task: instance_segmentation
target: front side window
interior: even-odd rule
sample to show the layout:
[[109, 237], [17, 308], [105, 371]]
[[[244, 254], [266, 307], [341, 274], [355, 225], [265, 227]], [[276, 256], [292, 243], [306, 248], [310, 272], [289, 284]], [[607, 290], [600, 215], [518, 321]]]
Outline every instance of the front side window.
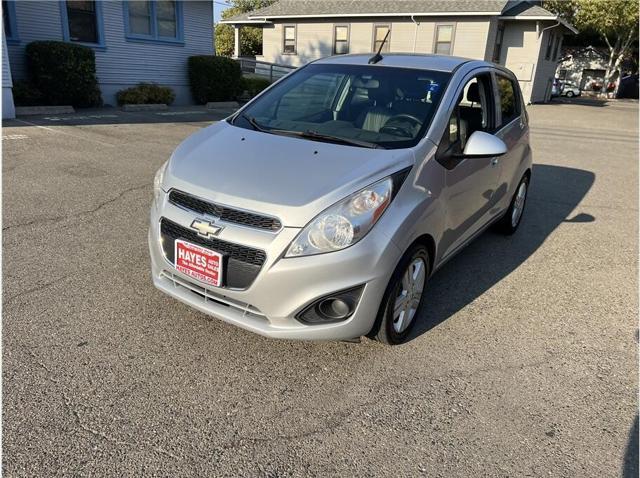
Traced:
[[17, 40], [18, 38], [16, 22], [15, 15], [15, 5], [13, 0], [10, 1], [4, 0], [2, 2], [3, 24], [5, 36], [6, 40]]
[[296, 27], [292, 25], [288, 25], [284, 27], [284, 39], [283, 52], [286, 54], [296, 54]]
[[343, 25], [341, 26], [335, 26], [334, 31], [334, 54], [345, 54], [349, 53], [349, 27]]
[[444, 166], [450, 169], [456, 166], [461, 160], [459, 155], [463, 152], [469, 138], [475, 131], [491, 132], [494, 113], [491, 77], [488, 73], [473, 78], [467, 83], [459, 96], [438, 148], [436, 159]]
[[436, 32], [435, 53], [445, 55], [451, 55], [452, 49], [454, 29], [454, 25], [436, 25]]
[[67, 16], [69, 40], [74, 42], [93, 43], [99, 43], [98, 20], [96, 1], [88, 0], [66, 0], [66, 12]]
[[374, 28], [374, 36], [373, 51], [376, 52], [379, 50], [381, 45], [383, 45], [381, 52], [390, 52], [390, 39], [391, 38], [387, 38], [385, 43], [384, 40], [388, 33], [390, 37], [390, 29], [389, 25], [375, 25]]
[[497, 84], [500, 97], [501, 119], [501, 126], [504, 126], [520, 116], [521, 110], [517, 94], [517, 88], [512, 80], [502, 76], [497, 76]]
[[126, 20], [127, 37], [135, 39], [166, 41], [181, 41], [181, 6], [180, 2], [172, 0], [155, 0], [147, 1], [133, 0], [126, 3]]
[[299, 136], [314, 140], [321, 140], [367, 147], [378, 147], [394, 149], [414, 146], [423, 137], [435, 113], [451, 73], [370, 65], [334, 65], [312, 64], [301, 69], [276, 85], [255, 100], [232, 121], [234, 125], [248, 129], [255, 129], [266, 133]]

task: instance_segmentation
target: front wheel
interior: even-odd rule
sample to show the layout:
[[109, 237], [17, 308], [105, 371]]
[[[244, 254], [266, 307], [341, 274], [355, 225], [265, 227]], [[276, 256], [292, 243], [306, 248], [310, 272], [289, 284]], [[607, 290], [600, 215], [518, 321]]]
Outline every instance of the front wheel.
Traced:
[[416, 244], [407, 251], [393, 273], [384, 295], [378, 314], [376, 325], [372, 331], [375, 339], [387, 345], [396, 345], [405, 342], [414, 327], [418, 314], [423, 302], [424, 290], [428, 279], [430, 260], [427, 249], [422, 245]]
[[505, 214], [497, 224], [497, 230], [506, 235], [511, 235], [515, 233], [521, 221], [524, 211], [529, 187], [529, 178], [526, 174], [521, 180], [512, 199], [509, 207]]

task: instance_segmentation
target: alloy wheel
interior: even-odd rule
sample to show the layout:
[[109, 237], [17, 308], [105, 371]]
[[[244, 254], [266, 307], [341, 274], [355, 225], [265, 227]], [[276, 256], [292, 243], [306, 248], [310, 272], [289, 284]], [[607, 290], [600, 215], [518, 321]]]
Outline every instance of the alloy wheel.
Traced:
[[419, 307], [426, 280], [426, 264], [424, 260], [418, 257], [412, 260], [402, 276], [401, 282], [398, 293], [395, 300], [393, 316], [393, 327], [395, 332], [399, 334], [405, 331], [413, 321]]

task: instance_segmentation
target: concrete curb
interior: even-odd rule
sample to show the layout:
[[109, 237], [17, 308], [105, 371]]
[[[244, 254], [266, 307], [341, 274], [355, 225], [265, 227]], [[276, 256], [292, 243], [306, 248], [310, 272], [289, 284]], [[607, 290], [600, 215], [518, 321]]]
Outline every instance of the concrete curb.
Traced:
[[76, 112], [72, 106], [67, 105], [65, 106], [38, 106], [16, 107], [15, 112], [16, 116], [42, 115], [47, 114], [72, 114]]
[[122, 110], [126, 112], [154, 111], [164, 111], [168, 110], [168, 105], [164, 104], [126, 104], [122, 106]]

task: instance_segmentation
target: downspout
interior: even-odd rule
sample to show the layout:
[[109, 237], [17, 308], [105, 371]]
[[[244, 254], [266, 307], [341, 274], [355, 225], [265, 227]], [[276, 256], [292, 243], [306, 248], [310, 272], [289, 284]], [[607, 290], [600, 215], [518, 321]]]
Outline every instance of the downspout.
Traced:
[[415, 20], [414, 15], [413, 13], [410, 17], [415, 26], [414, 34], [413, 47], [413, 53], [417, 52], [416, 51], [417, 35], [418, 31], [418, 27], [420, 23]]

